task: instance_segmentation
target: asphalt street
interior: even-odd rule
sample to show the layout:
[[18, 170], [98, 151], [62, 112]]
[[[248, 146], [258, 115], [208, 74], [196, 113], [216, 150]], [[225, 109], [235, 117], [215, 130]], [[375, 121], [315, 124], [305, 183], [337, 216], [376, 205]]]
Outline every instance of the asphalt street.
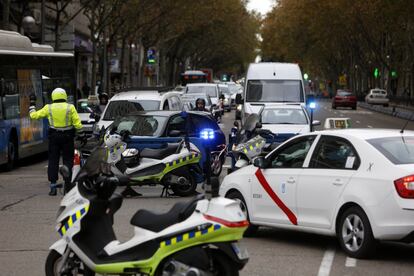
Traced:
[[[55, 217], [61, 196], [53, 197], [48, 196], [48, 186], [46, 173], [47, 155], [42, 155], [22, 161], [20, 167], [10, 172], [0, 171], [0, 275], [44, 275], [44, 266], [49, 246], [59, 238], [55, 230]], [[341, 251], [335, 238], [299, 232], [267, 228], [262, 228], [255, 237], [243, 239], [250, 253], [250, 261], [241, 274], [246, 275], [406, 275], [412, 275], [414, 270], [414, 246], [396, 243], [382, 243], [375, 257], [369, 260], [358, 260], [349, 258]], [[119, 240], [124, 241], [133, 236], [133, 228], [128, 221], [138, 209], [143, 208], [161, 212], [169, 209], [175, 202], [189, 200], [185, 198], [160, 198], [161, 187], [145, 187], [138, 190], [145, 196], [132, 199], [125, 199], [123, 207], [116, 215], [114, 227]], [[405, 120], [359, 108], [355, 110], [345, 109], [331, 110], [330, 102], [320, 101], [315, 112], [314, 119], [321, 121], [322, 125], [316, 129], [321, 129], [326, 117], [350, 117], [353, 128], [394, 128], [397, 132], [405, 124]], [[228, 134], [234, 120], [234, 112], [224, 114], [223, 128]], [[409, 122], [406, 129], [414, 130], [414, 122]], [[227, 170], [223, 170], [223, 177]]]

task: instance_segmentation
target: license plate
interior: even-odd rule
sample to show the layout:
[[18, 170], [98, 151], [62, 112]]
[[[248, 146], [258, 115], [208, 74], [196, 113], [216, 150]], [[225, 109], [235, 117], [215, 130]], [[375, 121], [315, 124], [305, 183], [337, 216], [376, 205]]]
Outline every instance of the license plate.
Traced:
[[233, 250], [240, 260], [244, 260], [249, 258], [249, 255], [247, 250], [244, 246], [237, 242], [231, 243]]

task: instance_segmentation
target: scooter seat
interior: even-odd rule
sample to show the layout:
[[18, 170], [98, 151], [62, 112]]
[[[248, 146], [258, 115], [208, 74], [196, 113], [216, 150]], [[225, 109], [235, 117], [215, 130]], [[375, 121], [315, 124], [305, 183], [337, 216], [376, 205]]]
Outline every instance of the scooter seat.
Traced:
[[159, 214], [146, 210], [138, 210], [135, 214], [131, 219], [130, 223], [135, 226], [149, 230], [155, 232], [159, 232], [172, 225], [178, 223], [187, 219], [194, 211], [196, 207], [196, 202], [202, 198], [201, 196], [197, 196], [192, 200], [188, 202], [179, 202], [174, 205], [167, 213]]
[[147, 158], [158, 159], [163, 159], [172, 154], [176, 153], [176, 152], [180, 145], [180, 143], [168, 143], [166, 148], [155, 149], [147, 148], [143, 149], [140, 153], [140, 157]]

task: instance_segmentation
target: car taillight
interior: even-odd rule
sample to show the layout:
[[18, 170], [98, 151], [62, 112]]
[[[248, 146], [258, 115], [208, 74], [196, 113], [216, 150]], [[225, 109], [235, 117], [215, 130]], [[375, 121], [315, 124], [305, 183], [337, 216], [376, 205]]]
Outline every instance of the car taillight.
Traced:
[[399, 195], [403, 198], [414, 198], [414, 175], [410, 175], [396, 180], [395, 179], [394, 184]]
[[209, 220], [214, 221], [221, 224], [225, 225], [225, 226], [230, 228], [245, 227], [249, 226], [249, 224], [248, 220], [246, 220], [235, 222], [228, 221], [220, 218], [204, 214], [204, 217]]

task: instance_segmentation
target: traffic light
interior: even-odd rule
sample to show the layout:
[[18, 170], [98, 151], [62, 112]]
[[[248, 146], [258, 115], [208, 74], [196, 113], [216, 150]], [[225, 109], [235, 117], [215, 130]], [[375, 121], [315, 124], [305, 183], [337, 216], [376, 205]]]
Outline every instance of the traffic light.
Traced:
[[379, 70], [380, 69], [376, 68], [374, 70], [374, 77], [377, 78], [379, 77]]
[[303, 73], [305, 74], [303, 76], [304, 80], [308, 80], [309, 77], [307, 73]]
[[225, 82], [229, 81], [229, 78], [227, 74], [223, 74], [221, 78], [221, 81]]
[[391, 77], [394, 78], [398, 77], [396, 70], [391, 70]]

